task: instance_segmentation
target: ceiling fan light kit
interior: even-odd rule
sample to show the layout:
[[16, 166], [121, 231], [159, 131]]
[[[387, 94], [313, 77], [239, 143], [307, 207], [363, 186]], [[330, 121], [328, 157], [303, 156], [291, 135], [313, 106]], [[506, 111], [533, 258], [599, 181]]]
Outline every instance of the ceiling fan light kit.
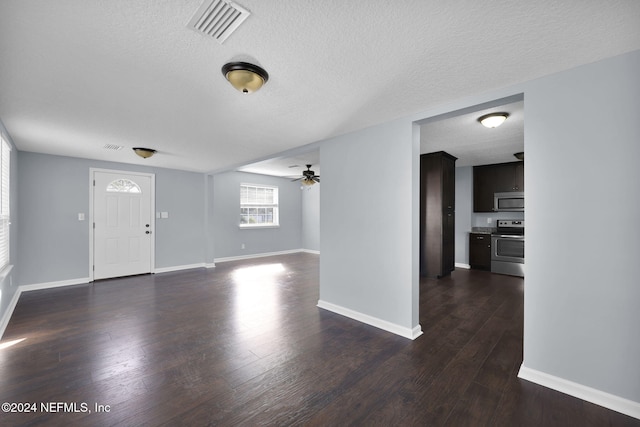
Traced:
[[258, 90], [267, 82], [269, 77], [267, 72], [259, 66], [244, 62], [232, 62], [225, 64], [222, 68], [222, 73], [231, 84], [235, 88], [239, 91], [247, 94], [252, 93]]
[[306, 164], [307, 170], [302, 172], [302, 177], [296, 178], [291, 181], [298, 181], [300, 180], [302, 185], [301, 188], [302, 190], [305, 186], [309, 187], [315, 184], [320, 182], [320, 176], [315, 174], [314, 170], [310, 170], [311, 164]]
[[492, 113], [484, 115], [478, 118], [478, 121], [484, 126], [488, 128], [495, 128], [501, 125], [509, 116], [509, 114], [504, 112], [495, 112], [497, 113]]
[[157, 151], [154, 149], [139, 147], [135, 147], [131, 149], [139, 156], [146, 159], [154, 155]]

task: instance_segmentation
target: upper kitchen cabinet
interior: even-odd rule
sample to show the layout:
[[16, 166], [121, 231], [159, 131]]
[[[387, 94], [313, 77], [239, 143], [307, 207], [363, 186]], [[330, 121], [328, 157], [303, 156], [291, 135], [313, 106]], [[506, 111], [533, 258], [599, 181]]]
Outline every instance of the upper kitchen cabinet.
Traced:
[[429, 277], [441, 277], [450, 273], [454, 269], [455, 211], [455, 164], [456, 158], [445, 152], [441, 151], [434, 153], [420, 155], [420, 266], [421, 275]]
[[473, 167], [473, 186], [474, 212], [493, 212], [494, 208], [494, 193], [505, 192], [524, 192], [524, 161], [477, 166]]

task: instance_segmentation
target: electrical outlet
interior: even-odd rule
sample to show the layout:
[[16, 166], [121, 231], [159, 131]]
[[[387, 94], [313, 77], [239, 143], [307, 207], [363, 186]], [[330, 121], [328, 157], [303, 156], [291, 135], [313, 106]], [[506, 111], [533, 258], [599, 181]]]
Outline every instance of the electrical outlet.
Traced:
[[241, 245], [241, 249], [245, 249], [245, 245], [243, 242]]
[[489, 217], [487, 219], [487, 224], [491, 224], [492, 223], [492, 219], [493, 218]]

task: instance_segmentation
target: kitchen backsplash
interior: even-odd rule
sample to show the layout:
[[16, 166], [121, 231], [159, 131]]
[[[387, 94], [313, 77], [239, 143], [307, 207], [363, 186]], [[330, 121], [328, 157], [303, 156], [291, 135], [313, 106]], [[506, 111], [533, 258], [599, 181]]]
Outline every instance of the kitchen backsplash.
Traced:
[[[493, 213], [471, 213], [471, 227], [496, 227], [496, 221], [505, 219], [524, 220], [524, 212], [497, 212]], [[486, 221], [491, 220], [488, 222]]]

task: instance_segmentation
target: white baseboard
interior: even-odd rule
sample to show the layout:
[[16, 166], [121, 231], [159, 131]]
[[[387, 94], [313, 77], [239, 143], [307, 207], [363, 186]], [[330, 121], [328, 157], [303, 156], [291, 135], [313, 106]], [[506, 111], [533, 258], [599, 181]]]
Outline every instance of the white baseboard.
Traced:
[[242, 260], [265, 257], [298, 253], [303, 251], [303, 249], [296, 249], [292, 250], [288, 250], [275, 252], [262, 253], [246, 255], [226, 257], [216, 258], [214, 259], [214, 263]]
[[563, 393], [595, 404], [635, 418], [640, 419], [640, 403], [617, 396], [564, 379], [532, 369], [526, 367], [522, 364], [517, 377]]
[[[156, 268], [154, 269], [154, 273], [163, 273], [179, 271], [198, 268], [204, 268], [208, 266], [208, 264], [202, 263], [197, 263], [195, 264], [183, 265], [167, 267], [160, 268]], [[213, 266], [215, 267], [215, 263]]]
[[21, 292], [20, 288], [18, 287], [15, 292], [9, 304], [6, 309], [4, 314], [0, 320], [0, 339], [2, 338], [7, 327], [20, 296]]
[[24, 285], [19, 286], [19, 290], [22, 292], [47, 289], [68, 286], [91, 283], [89, 277], [81, 278], [59, 281], [34, 284]]
[[418, 324], [418, 325], [414, 327], [411, 331], [411, 336], [406, 338], [413, 340], [414, 340], [423, 334], [423, 332], [421, 328], [421, 325]]
[[86, 278], [80, 278], [61, 281], [40, 283], [27, 285], [20, 285], [16, 290], [0, 322], [0, 337], [1, 339], [14, 311], [21, 294], [21, 293], [25, 292], [68, 286], [90, 283], [88, 277]]
[[472, 267], [468, 264], [460, 263], [454, 263], [455, 267], [465, 269], [469, 269]]
[[305, 249], [301, 249], [300, 252], [308, 253], [313, 254], [320, 255], [320, 251], [318, 250]]
[[420, 324], [412, 329], [408, 328], [371, 316], [325, 301], [319, 299], [317, 306], [321, 308], [344, 316], [378, 328], [395, 334], [413, 340], [423, 334]]

